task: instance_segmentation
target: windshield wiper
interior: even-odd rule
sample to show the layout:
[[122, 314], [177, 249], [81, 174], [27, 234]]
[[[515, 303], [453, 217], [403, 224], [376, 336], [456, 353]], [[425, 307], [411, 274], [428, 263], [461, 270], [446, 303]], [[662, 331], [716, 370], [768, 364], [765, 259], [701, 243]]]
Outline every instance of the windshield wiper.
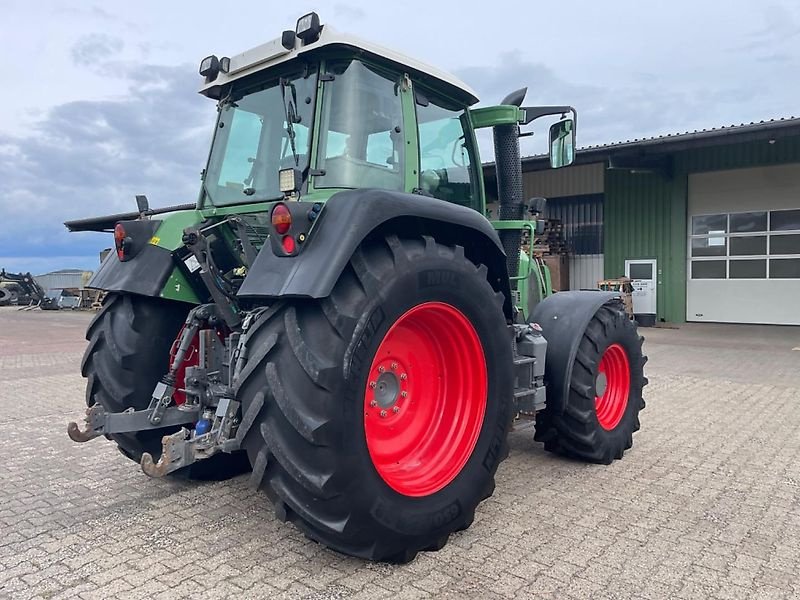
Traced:
[[[293, 124], [300, 122], [300, 118], [297, 114], [296, 109], [297, 101], [296, 86], [287, 79], [281, 78], [280, 83], [281, 94], [284, 106], [286, 122], [286, 129], [292, 154], [294, 160], [295, 166], [299, 166], [299, 158], [296, 148], [296, 135]], [[291, 97], [287, 103], [286, 90], [288, 86], [291, 90]]]

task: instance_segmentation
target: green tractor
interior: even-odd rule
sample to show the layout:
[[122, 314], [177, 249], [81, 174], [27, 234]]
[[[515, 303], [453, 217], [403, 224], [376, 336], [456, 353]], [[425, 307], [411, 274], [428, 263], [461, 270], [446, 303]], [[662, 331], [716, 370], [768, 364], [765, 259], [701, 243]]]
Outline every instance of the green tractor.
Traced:
[[[493, 493], [495, 472], [509, 451], [507, 436], [515, 418], [536, 418], [536, 437], [548, 451], [604, 465], [622, 457], [638, 427], [644, 385], [642, 343], [618, 296], [598, 291], [550, 293], [547, 272], [520, 243], [524, 235], [534, 235], [542, 199], [523, 199], [519, 128], [548, 115], [551, 164], [557, 168], [573, 161], [576, 113], [568, 106], [523, 107], [525, 89], [512, 93], [498, 107], [470, 108], [479, 100], [471, 89], [451, 75], [378, 46], [335, 31], [310, 12], [279, 38], [232, 58], [209, 56], [201, 62], [202, 94], [218, 102], [218, 118], [197, 204], [154, 210], [141, 195], [134, 213], [67, 222], [69, 230], [113, 231], [115, 246], [88, 286], [107, 292], [104, 305], [89, 327], [81, 373], [88, 379], [86, 426], [69, 423], [68, 434], [78, 442], [105, 435], [149, 475], [221, 479], [251, 469], [251, 484], [267, 493], [279, 518], [293, 522], [310, 538], [344, 553], [373, 560], [408, 562], [420, 551], [442, 548], [452, 533], [470, 527], [478, 504]], [[500, 219], [488, 221], [476, 130], [493, 128]]]

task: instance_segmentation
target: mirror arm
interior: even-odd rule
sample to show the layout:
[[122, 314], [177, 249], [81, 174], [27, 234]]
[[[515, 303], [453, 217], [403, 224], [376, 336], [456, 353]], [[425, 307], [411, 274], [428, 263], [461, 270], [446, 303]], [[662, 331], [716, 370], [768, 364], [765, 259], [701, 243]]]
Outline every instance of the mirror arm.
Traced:
[[575, 126], [577, 126], [577, 112], [572, 106], [540, 106], [536, 107], [521, 107], [521, 111], [524, 111], [524, 116], [519, 122], [524, 125], [526, 125], [543, 116], [561, 114], [569, 112], [573, 112]]

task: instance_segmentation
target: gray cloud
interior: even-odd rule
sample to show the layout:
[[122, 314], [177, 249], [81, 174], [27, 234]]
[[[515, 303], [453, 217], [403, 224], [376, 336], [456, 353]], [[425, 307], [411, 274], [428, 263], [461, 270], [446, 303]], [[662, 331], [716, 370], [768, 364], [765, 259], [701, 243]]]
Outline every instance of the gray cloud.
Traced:
[[122, 23], [131, 25], [117, 14], [112, 13], [96, 5], [81, 6], [79, 5], [63, 5], [56, 8], [54, 12], [60, 15], [70, 17], [76, 17], [80, 19], [91, 19], [108, 23]]
[[82, 37], [74, 44], [71, 50], [71, 55], [75, 64], [82, 66], [95, 66], [105, 62], [115, 55], [119, 54], [124, 46], [123, 40], [104, 34], [91, 34]]
[[[770, 95], [768, 87], [752, 80], [736, 81], [735, 77], [726, 78], [736, 83], [719, 84], [715, 81], [694, 81], [691, 85], [675, 86], [655, 73], [641, 72], [624, 83], [611, 81], [602, 86], [570, 82], [545, 65], [520, 58], [517, 52], [500, 54], [494, 66], [463, 68], [457, 71], [458, 76], [474, 87], [485, 104], [490, 105], [498, 102], [508, 93], [527, 84], [528, 90], [525, 103], [529, 105], [555, 105], [566, 104], [575, 106], [579, 114], [578, 141], [580, 146], [592, 145], [730, 124], [788, 114], [790, 106], [776, 102]], [[528, 141], [523, 142], [523, 154], [536, 154], [547, 150]], [[491, 145], [484, 136], [481, 145], [483, 160], [491, 160]], [[742, 108], [761, 106], [765, 112], [747, 112]], [[709, 117], [709, 107], [713, 107], [713, 117]], [[765, 73], [763, 77], [766, 83], [769, 75]]]
[[196, 198], [199, 187], [199, 176], [208, 149], [214, 110], [214, 103], [194, 93], [198, 83], [195, 69], [188, 65], [177, 67], [119, 64], [114, 72], [128, 82], [128, 94], [121, 100], [74, 101], [54, 107], [26, 136], [0, 135], [0, 228], [0, 257], [29, 257], [56, 254], [88, 256], [95, 264], [97, 250], [110, 243], [101, 234], [69, 235], [60, 223], [69, 219], [133, 210], [133, 194], [147, 192], [154, 206], [190, 202]]
[[[4, 14], [0, 33], [34, 61], [23, 69], [12, 60], [10, 76], [19, 88], [6, 99], [0, 140], [0, 267], [13, 258], [64, 255], [62, 267], [73, 266], [76, 255], [95, 259], [96, 250], [109, 242], [99, 234], [67, 234], [60, 223], [64, 220], [132, 209], [134, 193], [147, 193], [155, 206], [192, 201], [198, 193], [198, 173], [205, 161], [213, 118], [213, 103], [197, 95], [196, 59], [208, 53], [208, 39], [216, 39], [215, 48], [237, 51], [270, 38], [263, 22], [278, 22], [274, 32], [291, 25], [299, 15], [288, 5], [254, 7], [252, 17], [243, 19], [241, 11], [218, 12], [215, 4], [201, 1], [190, 12], [176, 4], [147, 0], [106, 10], [90, 4], [66, 3], [56, 8], [57, 22], [42, 22], [34, 4], [18, 3], [24, 10]], [[689, 21], [676, 10], [629, 1], [629, 10], [610, 11], [596, 3], [586, 3], [570, 23], [568, 41], [561, 28], [537, 27], [533, 36], [523, 20], [507, 21], [517, 4], [502, 0], [478, 20], [456, 15], [448, 7], [420, 0], [409, 0], [402, 6], [357, 3], [353, 0], [330, 0], [320, 9], [323, 20], [446, 68], [461, 64], [459, 75], [477, 90], [486, 104], [497, 102], [508, 92], [528, 84], [528, 104], [572, 104], [579, 110], [578, 142], [586, 145], [795, 114], [800, 83], [793, 75], [800, 67], [797, 40], [800, 18], [796, 3], [772, 0], [777, 6], [730, 0], [722, 13], [710, 3], [695, 3]], [[563, 6], [552, 4], [537, 8], [537, 23], [548, 23], [563, 17]], [[481, 132], [483, 159], [491, 159], [490, 132]], [[496, 40], [515, 40], [515, 52], [498, 53]], [[524, 139], [524, 154], [540, 152], [536, 136]], [[441, 23], [453, 25], [446, 33]]]
[[335, 17], [351, 21], [363, 19], [366, 15], [366, 13], [361, 7], [343, 3], [336, 3], [333, 7], [333, 13]]

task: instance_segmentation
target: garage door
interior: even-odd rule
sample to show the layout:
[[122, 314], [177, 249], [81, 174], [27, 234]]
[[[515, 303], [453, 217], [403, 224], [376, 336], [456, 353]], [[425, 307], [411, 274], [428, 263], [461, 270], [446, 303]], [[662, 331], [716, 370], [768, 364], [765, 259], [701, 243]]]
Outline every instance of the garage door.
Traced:
[[689, 181], [689, 211], [687, 309], [687, 320], [742, 323], [787, 324], [800, 325], [800, 165], [784, 165], [775, 167], [758, 168], [690, 175]]

